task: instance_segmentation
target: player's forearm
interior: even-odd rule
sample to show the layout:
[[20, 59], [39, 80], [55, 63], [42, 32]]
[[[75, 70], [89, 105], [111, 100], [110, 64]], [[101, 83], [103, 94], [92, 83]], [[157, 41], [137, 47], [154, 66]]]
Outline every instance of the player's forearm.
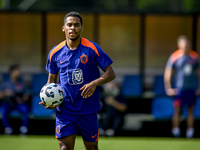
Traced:
[[171, 88], [172, 88], [171, 81], [172, 80], [168, 78], [166, 79], [165, 79], [164, 83], [165, 81], [165, 89], [167, 90]]
[[108, 66], [105, 70], [105, 71], [102, 75], [102, 76], [92, 82], [96, 84], [96, 86], [99, 86], [107, 83], [111, 81], [115, 78], [115, 74], [111, 66]]
[[126, 104], [120, 103], [116, 101], [114, 101], [113, 106], [113, 108], [114, 106], [116, 110], [117, 108], [117, 110], [122, 112], [126, 111], [127, 107]]
[[97, 79], [93, 81], [91, 81], [97, 85], [95, 86], [99, 86], [107, 83], [111, 81], [116, 77], [112, 75], [108, 76], [103, 76], [103, 75]]
[[47, 83], [56, 83], [57, 75], [58, 74], [52, 74], [50, 72], [48, 78]]
[[166, 69], [164, 74], [164, 78], [165, 88], [167, 90], [173, 87], [171, 85], [171, 81], [172, 71], [170, 69]]

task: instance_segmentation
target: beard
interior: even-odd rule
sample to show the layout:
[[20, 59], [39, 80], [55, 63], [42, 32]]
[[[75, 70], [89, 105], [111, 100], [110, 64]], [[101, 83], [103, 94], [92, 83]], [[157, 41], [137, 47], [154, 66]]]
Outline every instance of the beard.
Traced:
[[69, 37], [69, 38], [71, 41], [75, 41], [81, 36], [76, 36], [78, 37], [72, 38]]
[[80, 37], [80, 33], [77, 33], [76, 31], [76, 35], [78, 36], [72, 38], [72, 37], [69, 36], [69, 38], [71, 41], [75, 41]]

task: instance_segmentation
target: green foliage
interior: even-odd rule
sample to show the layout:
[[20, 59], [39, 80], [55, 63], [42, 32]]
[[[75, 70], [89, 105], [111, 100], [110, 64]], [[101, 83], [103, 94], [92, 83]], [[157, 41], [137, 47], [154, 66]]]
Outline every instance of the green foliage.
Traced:
[[[200, 14], [200, 0], [83, 0], [76, 0], [76, 2], [69, 0], [57, 1], [59, 0], [38, 0], [27, 10], [42, 11], [69, 11], [73, 10], [80, 11], [122, 11], [127, 12], [125, 11], [143, 12], [175, 12], [188, 13], [199, 12]], [[19, 4], [24, 0], [10, 0], [10, 7], [9, 5], [10, 10], [18, 10], [18, 8]], [[2, 0], [0, 0], [0, 8], [4, 5]]]
[[167, 1], [155, 0], [137, 0], [137, 3], [136, 4], [138, 9], [142, 10], [151, 9], [157, 9], [162, 8], [163, 9]]
[[3, 9], [4, 5], [4, 4], [3, 0], [0, 0], [0, 9]]
[[182, 7], [185, 11], [192, 11], [192, 9], [194, 6], [194, 1], [192, 0], [183, 0]]
[[101, 8], [105, 8], [107, 10], [118, 10], [119, 8], [119, 10], [123, 9], [127, 9], [129, 6], [129, 0], [108, 0], [104, 1], [101, 1], [97, 2], [100, 6]]

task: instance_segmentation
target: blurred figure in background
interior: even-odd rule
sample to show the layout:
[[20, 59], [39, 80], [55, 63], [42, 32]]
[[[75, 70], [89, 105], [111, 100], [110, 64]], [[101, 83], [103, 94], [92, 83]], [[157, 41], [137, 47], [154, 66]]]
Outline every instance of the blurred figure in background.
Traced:
[[21, 75], [20, 66], [16, 64], [13, 65], [9, 67], [9, 80], [7, 81], [3, 81], [3, 82], [0, 88], [0, 99], [2, 99], [1, 108], [2, 118], [2, 122], [5, 129], [4, 128], [4, 133], [6, 134], [10, 134], [14, 131], [13, 130], [9, 123], [9, 116], [10, 112], [14, 109], [19, 111], [22, 115], [22, 124], [20, 128], [21, 135], [22, 134], [26, 134], [28, 131], [27, 124], [28, 126], [28, 107], [26, 104], [26, 102], [29, 98], [25, 84], [22, 82]]
[[126, 110], [127, 110], [127, 107], [125, 98], [121, 95], [120, 90], [116, 83], [113, 81], [114, 82], [110, 82], [103, 86], [103, 93], [105, 97], [105, 103], [104, 101], [103, 106], [105, 109], [105, 117], [102, 122], [102, 128], [99, 129], [99, 133], [100, 135], [113, 136], [115, 135], [115, 131], [121, 128], [123, 124], [124, 115]]
[[[200, 84], [197, 85], [197, 76], [198, 78], [200, 74], [199, 67], [199, 59], [198, 54], [194, 51], [190, 49], [190, 42], [187, 36], [180, 35], [177, 40], [177, 44], [179, 49], [173, 53], [172, 54], [169, 58], [166, 66], [164, 76], [166, 93], [170, 96], [175, 96], [175, 99], [173, 103], [174, 110], [174, 114], [172, 118], [172, 134], [176, 137], [180, 137], [180, 130], [179, 126], [180, 122], [180, 117], [181, 109], [183, 106], [187, 106], [188, 112], [187, 121], [186, 119], [187, 124], [186, 137], [188, 138], [192, 138], [194, 133], [194, 127], [193, 129], [194, 120], [194, 116], [193, 111], [197, 96], [195, 95], [199, 95], [200, 91]], [[173, 89], [171, 82], [173, 78], [175, 84]]]

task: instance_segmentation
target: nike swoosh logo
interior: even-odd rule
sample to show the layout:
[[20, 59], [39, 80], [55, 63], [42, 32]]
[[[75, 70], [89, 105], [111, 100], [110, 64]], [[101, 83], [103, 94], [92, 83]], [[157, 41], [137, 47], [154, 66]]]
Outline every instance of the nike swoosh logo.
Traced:
[[67, 61], [65, 59], [64, 61], [60, 61], [61, 64]]
[[93, 136], [91, 137], [94, 138], [98, 135], [97, 134]]

